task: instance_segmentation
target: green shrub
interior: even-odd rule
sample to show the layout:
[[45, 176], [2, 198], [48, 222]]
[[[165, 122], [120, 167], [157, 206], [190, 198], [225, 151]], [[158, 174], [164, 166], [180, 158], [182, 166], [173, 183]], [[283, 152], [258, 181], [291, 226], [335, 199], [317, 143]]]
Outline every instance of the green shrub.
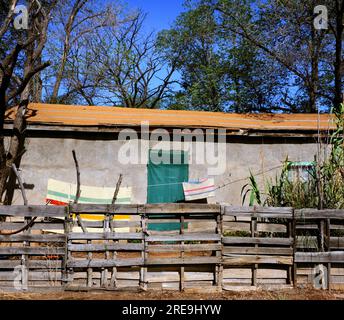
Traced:
[[310, 174], [307, 182], [300, 179], [290, 179], [288, 174], [291, 164], [287, 159], [284, 164], [281, 174], [275, 178], [275, 181], [266, 181], [266, 190], [264, 195], [260, 190], [254, 176], [250, 171], [249, 183], [243, 187], [241, 194], [244, 202], [247, 195], [250, 191], [250, 203], [251, 207], [255, 202], [259, 205], [275, 207], [292, 207], [297, 209], [304, 208], [316, 208], [321, 207], [325, 209], [344, 209], [344, 109], [344, 104], [341, 104], [339, 108], [333, 110], [335, 117], [336, 130], [332, 133], [330, 141], [331, 149], [329, 157], [322, 162], [315, 163], [316, 170]]

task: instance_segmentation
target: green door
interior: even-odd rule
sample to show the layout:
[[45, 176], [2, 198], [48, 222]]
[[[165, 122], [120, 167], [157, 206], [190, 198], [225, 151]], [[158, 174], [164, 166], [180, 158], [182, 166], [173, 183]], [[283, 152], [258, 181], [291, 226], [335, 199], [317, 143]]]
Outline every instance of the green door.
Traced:
[[148, 188], [147, 203], [175, 203], [185, 200], [182, 183], [188, 181], [188, 157], [187, 153], [180, 151], [172, 151], [150, 150], [150, 154], [148, 166]]
[[[189, 177], [188, 170], [188, 154], [181, 151], [172, 151], [150, 150], [148, 169], [148, 180], [147, 203], [151, 204], [156, 203], [173, 203], [180, 202], [185, 200], [182, 183], [187, 182]], [[180, 223], [160, 223], [158, 224], [148, 224], [148, 230], [157, 230], [161, 231], [180, 230]], [[187, 228], [187, 224], [183, 227]], [[156, 160], [162, 160], [161, 162]]]

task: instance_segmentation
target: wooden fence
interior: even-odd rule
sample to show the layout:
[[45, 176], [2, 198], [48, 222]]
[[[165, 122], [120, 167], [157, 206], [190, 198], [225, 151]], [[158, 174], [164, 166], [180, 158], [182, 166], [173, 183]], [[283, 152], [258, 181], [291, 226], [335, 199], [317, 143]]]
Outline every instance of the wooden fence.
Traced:
[[[166, 290], [201, 291], [238, 290], [264, 288], [284, 288], [313, 285], [317, 288], [344, 289], [344, 211], [332, 210], [321, 211], [313, 210], [295, 210], [288, 208], [237, 207], [222, 205], [184, 204], [165, 204], [161, 205], [72, 205], [64, 207], [44, 206], [0, 206], [0, 217], [6, 217], [6, 221], [0, 223], [0, 290], [41, 290], [45, 289], [78, 290]], [[158, 224], [176, 226], [165, 231]], [[89, 214], [99, 217], [95, 220], [86, 219]]]
[[295, 217], [297, 221], [296, 231], [297, 245], [297, 249], [295, 253], [295, 262], [297, 266], [298, 279], [300, 284], [307, 284], [311, 282], [318, 287], [337, 289], [344, 289], [344, 210], [326, 210], [316, 211], [309, 209], [302, 210], [295, 210]]
[[294, 239], [293, 210], [288, 208], [262, 208], [224, 207], [223, 212], [223, 261], [224, 271], [223, 288], [230, 290], [235, 286], [244, 287], [250, 286], [252, 290], [258, 286], [265, 287], [285, 288], [290, 287], [294, 284]]

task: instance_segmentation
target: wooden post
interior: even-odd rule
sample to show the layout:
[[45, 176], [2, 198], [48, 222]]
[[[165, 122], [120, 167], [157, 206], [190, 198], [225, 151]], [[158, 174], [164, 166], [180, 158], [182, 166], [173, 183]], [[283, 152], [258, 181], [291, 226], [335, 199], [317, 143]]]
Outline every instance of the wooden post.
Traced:
[[[329, 253], [331, 250], [331, 245], [330, 247], [331, 237], [331, 223], [330, 219], [327, 219], [326, 222], [326, 249]], [[327, 263], [327, 279], [328, 289], [330, 292], [331, 288], [331, 262]]]
[[[123, 176], [121, 173], [117, 182], [115, 190], [112, 201], [112, 205], [115, 205], [117, 199], [121, 184], [122, 184]], [[112, 269], [112, 273], [110, 282], [110, 286], [114, 288], [117, 288], [117, 268], [115, 265]], [[110, 232], [115, 232], [115, 229], [113, 225], [114, 216], [112, 213], [110, 216], [109, 228], [110, 226]], [[116, 262], [117, 256], [117, 251], [113, 251], [113, 256], [112, 254], [113, 260], [115, 260]], [[114, 243], [118, 243], [117, 239], [116, 241], [115, 239]]]
[[[251, 270], [252, 270], [252, 286], [257, 286], [257, 274], [258, 264], [254, 264]], [[256, 236], [257, 224], [257, 218], [252, 217], [251, 220], [251, 237], [255, 238], [254, 237]], [[258, 247], [258, 244], [255, 244], [255, 247]]]
[[326, 234], [325, 245], [326, 251], [331, 251], [330, 241], [331, 237], [331, 221], [330, 219], [326, 219]]
[[319, 242], [319, 251], [321, 252], [325, 252], [325, 222], [324, 220], [320, 220], [319, 231], [320, 229]]
[[293, 212], [292, 229], [293, 247], [293, 285], [296, 290], [297, 284], [297, 265], [296, 260], [297, 244], [297, 240], [296, 227], [297, 223], [295, 215], [295, 211], [293, 208]]
[[[24, 290], [28, 290], [29, 265], [29, 256], [27, 255], [22, 255], [21, 260], [21, 264], [22, 288]], [[18, 183], [20, 187], [23, 199], [24, 205], [26, 206], [28, 205], [28, 201], [26, 195], [24, 186], [20, 175], [15, 164], [12, 164], [12, 169], [18, 181]], [[27, 226], [28, 227], [23, 230], [24, 235], [26, 235], [30, 234], [31, 227], [32, 225], [32, 221], [36, 220], [37, 216], [33, 219], [29, 217], [24, 217], [24, 221]], [[28, 241], [24, 241], [22, 246], [27, 247], [31, 245]]]
[[[92, 288], [93, 286], [93, 268], [89, 267], [88, 269], [87, 267], [87, 287]], [[87, 258], [89, 263], [91, 262], [93, 257], [92, 252], [88, 252], [87, 254]], [[91, 240], [87, 240], [87, 244], [89, 245], [93, 243], [92, 242]]]
[[140, 288], [145, 291], [147, 291], [147, 279], [146, 281], [147, 273], [146, 261], [147, 259], [147, 244], [146, 240], [147, 232], [147, 218], [145, 213], [142, 213], [141, 216], [141, 226], [142, 232], [144, 236], [144, 239], [142, 240], [144, 244], [144, 249], [141, 253], [141, 256], [143, 261], [143, 265], [141, 266], [140, 273]]
[[[67, 240], [68, 240], [67, 244], [67, 248], [72, 244], [72, 240], [69, 240], [69, 232], [70, 234], [73, 230], [74, 221], [73, 219], [73, 215], [70, 210], [70, 203], [67, 208], [68, 212], [68, 216], [67, 233]], [[73, 281], [73, 269], [71, 268], [69, 268], [67, 272], [68, 280], [69, 281]], [[67, 260], [70, 261], [72, 260], [72, 253], [68, 248]]]
[[[287, 269], [287, 283], [289, 284], [293, 284], [293, 266], [288, 266]], [[292, 238], [293, 232], [293, 223], [290, 219], [287, 223], [287, 232], [288, 238]], [[293, 246], [290, 247], [293, 248]]]
[[[223, 275], [223, 267], [222, 263], [221, 263], [216, 266], [216, 279], [215, 283], [219, 289], [222, 289]], [[220, 212], [216, 217], [217, 225], [216, 229], [216, 233], [221, 235], [222, 237], [223, 229], [223, 222], [222, 207]], [[216, 256], [221, 259], [222, 257], [222, 250], [220, 251], [216, 251]], [[219, 243], [222, 245], [222, 241], [221, 239]]]
[[62, 283], [64, 287], [68, 284], [68, 272], [67, 268], [68, 256], [68, 243], [69, 225], [69, 221], [70, 217], [69, 216], [69, 211], [67, 206], [66, 208], [64, 224], [65, 244], [65, 254], [63, 258], [62, 267]]
[[[322, 218], [319, 222], [319, 234], [318, 247], [320, 252], [325, 252], [325, 224], [323, 219]], [[323, 264], [320, 264], [320, 266], [323, 266]], [[323, 281], [325, 280], [324, 278]]]
[[[24, 290], [28, 290], [28, 286], [29, 270], [29, 256], [27, 255], [22, 255], [22, 289]], [[31, 228], [27, 228], [24, 232], [23, 231], [24, 235], [28, 235], [32, 232], [30, 232]], [[29, 247], [30, 245], [31, 244], [27, 241], [24, 241], [23, 244], [24, 247]], [[30, 223], [31, 219], [32, 218], [25, 217], [25, 223], [28, 224]]]
[[[184, 265], [181, 265], [180, 270], [180, 291], [184, 291], [185, 289], [185, 269]], [[184, 233], [184, 224], [185, 218], [184, 220], [184, 215], [181, 215], [180, 218], [180, 234], [183, 235]], [[181, 244], [182, 248], [180, 254], [181, 259], [183, 262], [184, 258], [184, 241], [181, 241]]]
[[[115, 265], [112, 269], [111, 279], [110, 282], [110, 286], [113, 288], [117, 288], [117, 268]], [[112, 214], [110, 217], [110, 231], [114, 233], [115, 231], [115, 227], [114, 229], [113, 222], [114, 217]], [[117, 251], [113, 251], [112, 257], [116, 262], [117, 258]], [[116, 240], [112, 241], [115, 243], [118, 243], [118, 241]]]
[[[107, 268], [103, 268], [102, 272], [101, 281], [101, 287], [105, 287], [104, 288], [108, 287], [108, 270]], [[103, 226], [104, 233], [106, 233], [110, 232], [110, 215], [108, 214], [107, 213], [104, 219]], [[105, 258], [106, 260], [110, 259], [110, 253], [107, 249], [105, 252]], [[104, 242], [105, 244], [109, 244], [109, 240], [105, 240]]]

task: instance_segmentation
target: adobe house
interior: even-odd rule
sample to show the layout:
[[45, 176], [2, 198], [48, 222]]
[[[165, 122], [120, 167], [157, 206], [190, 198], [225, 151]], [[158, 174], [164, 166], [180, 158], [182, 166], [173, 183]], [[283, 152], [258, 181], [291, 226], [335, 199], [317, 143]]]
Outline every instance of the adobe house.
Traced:
[[[260, 184], [266, 178], [276, 176], [286, 158], [296, 163], [308, 163], [314, 160], [317, 150], [318, 135], [326, 136], [333, 126], [329, 115], [305, 114], [233, 114], [187, 111], [175, 111], [102, 107], [76, 106], [41, 104], [30, 104], [27, 120], [27, 150], [21, 163], [21, 174], [25, 183], [29, 204], [46, 204], [48, 179], [53, 179], [73, 183], [77, 182], [72, 150], [76, 151], [81, 171], [81, 184], [89, 186], [114, 188], [119, 174], [123, 174], [123, 187], [132, 187], [131, 202], [141, 204], [147, 203], [184, 201], [182, 182], [207, 178], [214, 179], [214, 196], [207, 199], [209, 203], [227, 203], [240, 206], [242, 202], [240, 190], [247, 182], [250, 170], [256, 175]], [[10, 135], [14, 110], [7, 112], [6, 127], [6, 134]], [[23, 204], [18, 190], [14, 199], [14, 204]], [[163, 160], [160, 164], [151, 160], [152, 156]]]

